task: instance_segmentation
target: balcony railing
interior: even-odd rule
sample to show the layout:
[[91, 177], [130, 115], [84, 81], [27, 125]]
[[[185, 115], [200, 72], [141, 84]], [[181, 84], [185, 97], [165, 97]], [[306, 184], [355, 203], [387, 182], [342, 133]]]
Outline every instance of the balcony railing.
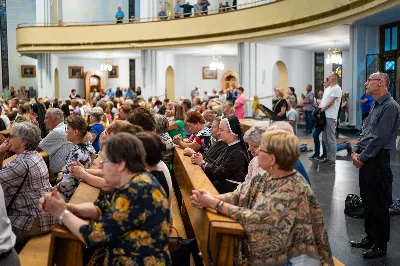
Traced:
[[[228, 7], [230, 8], [223, 7], [216, 9], [199, 12], [202, 14], [198, 15], [194, 11], [189, 13], [181, 13], [179, 17], [175, 17], [175, 14], [173, 8], [170, 10], [166, 10], [166, 16], [164, 17], [140, 18], [131, 18], [122, 20], [118, 23], [124, 24], [145, 23], [149, 22], [164, 21], [169, 21], [177, 19], [187, 19], [205, 16], [220, 14], [229, 13], [244, 9], [251, 8], [263, 5], [267, 5], [272, 4], [278, 2], [285, 1], [283, 0], [253, 0], [251, 2], [239, 5], [233, 6]], [[79, 22], [67, 22], [59, 21], [56, 23], [26, 23], [18, 24], [17, 28], [28, 27], [42, 27], [61, 26], [98, 25], [115, 25], [117, 22], [117, 20], [110, 21], [101, 21]]]

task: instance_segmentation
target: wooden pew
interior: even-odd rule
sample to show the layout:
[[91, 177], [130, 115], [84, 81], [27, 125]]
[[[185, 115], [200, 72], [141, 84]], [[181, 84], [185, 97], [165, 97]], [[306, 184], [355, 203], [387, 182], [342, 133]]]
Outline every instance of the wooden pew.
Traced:
[[176, 147], [174, 157], [174, 164], [173, 169], [184, 201], [185, 211], [182, 211], [182, 215], [187, 214], [191, 224], [200, 250], [204, 261], [205, 266], [212, 264], [208, 256], [210, 250], [213, 265], [224, 266], [229, 266], [233, 265], [234, 255], [234, 239], [243, 237], [245, 232], [241, 224], [225, 216], [218, 214], [213, 210], [207, 209], [198, 209], [191, 204], [190, 196], [193, 189], [203, 189], [207, 190], [212, 194], [218, 194], [218, 192], [200, 167], [191, 163], [190, 157], [184, 156], [182, 148]]
[[10, 129], [5, 129], [7, 130], [0, 131], [0, 135], [1, 133], [6, 139], [8, 137], [11, 131], [11, 127]]
[[[50, 253], [47, 265], [49, 266], [58, 265], [64, 265], [68, 266], [70, 265], [79, 266], [83, 265], [83, 255], [84, 245], [79, 238], [74, 235], [65, 227], [58, 224], [54, 227], [51, 236]], [[100, 189], [94, 187], [84, 182], [81, 182], [72, 197], [69, 203], [76, 204], [87, 202], [92, 202], [96, 201], [100, 193]], [[178, 206], [177, 200], [174, 193], [172, 197], [171, 207], [173, 216], [173, 226], [178, 232], [179, 236], [186, 240], [187, 237], [183, 223]], [[90, 168], [98, 168], [99, 160], [100, 155]], [[172, 230], [170, 234], [172, 238], [177, 236], [176, 230]]]
[[249, 129], [257, 122], [259, 122], [258, 120], [252, 119], [241, 119], [240, 122], [243, 132], [245, 132]]

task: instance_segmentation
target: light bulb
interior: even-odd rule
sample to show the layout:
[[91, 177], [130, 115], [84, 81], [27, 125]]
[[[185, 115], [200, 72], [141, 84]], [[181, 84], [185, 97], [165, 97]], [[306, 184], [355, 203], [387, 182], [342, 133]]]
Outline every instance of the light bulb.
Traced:
[[111, 71], [112, 70], [112, 66], [110, 64], [108, 67], [108, 71]]
[[220, 70], [224, 70], [224, 64], [221, 63], [221, 67]]
[[326, 58], [326, 64], [331, 64], [331, 61], [329, 53]]
[[104, 69], [103, 63], [102, 65], [101, 63], [100, 70], [101, 71], [105, 70]]

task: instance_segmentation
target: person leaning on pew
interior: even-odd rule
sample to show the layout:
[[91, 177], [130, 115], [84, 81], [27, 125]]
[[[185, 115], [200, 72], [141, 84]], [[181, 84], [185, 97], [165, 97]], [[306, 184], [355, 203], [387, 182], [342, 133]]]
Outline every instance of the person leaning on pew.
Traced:
[[[289, 132], [280, 130], [264, 132], [259, 150], [258, 162], [264, 173], [260, 171], [254, 176], [248, 188], [240, 193], [228, 193], [221, 195], [213, 195], [203, 190], [194, 190], [191, 199], [193, 204], [199, 208], [210, 208], [241, 223], [246, 231], [246, 238], [236, 244], [234, 251], [239, 261], [244, 257], [249, 265], [280, 265], [288, 263], [308, 266], [327, 265], [333, 265], [332, 255], [321, 209], [309, 185], [301, 174], [294, 170], [294, 166], [300, 155], [299, 141], [295, 135]], [[242, 255], [242, 250], [247, 251]]]
[[[102, 145], [102, 161], [100, 161], [107, 184], [114, 188], [112, 194], [104, 200], [98, 200], [94, 203], [66, 204], [59, 192], [55, 190], [40, 199], [40, 207], [43, 212], [47, 212], [58, 219], [59, 223], [66, 226], [72, 233], [80, 238], [88, 248], [96, 249], [104, 246], [107, 250], [105, 258], [105, 265], [163, 265], [170, 265], [171, 261], [168, 249], [169, 219], [168, 199], [157, 179], [145, 170], [145, 152], [142, 142], [136, 137], [127, 133], [121, 133], [106, 139]], [[90, 219], [88, 222], [82, 219]]]
[[[39, 199], [46, 193], [51, 191], [52, 188], [49, 182], [49, 176], [48, 169], [45, 162], [41, 156], [36, 150], [41, 139], [40, 132], [38, 127], [29, 122], [22, 122], [14, 125], [7, 140], [0, 145], [0, 183], [4, 189], [8, 215], [12, 224], [13, 231], [17, 238], [15, 248], [18, 253], [30, 238], [51, 231], [55, 221], [49, 214], [41, 213], [38, 204]], [[17, 157], [3, 168], [3, 161], [5, 154], [9, 151], [16, 153]], [[14, 195], [16, 195], [14, 202], [13, 199]]]

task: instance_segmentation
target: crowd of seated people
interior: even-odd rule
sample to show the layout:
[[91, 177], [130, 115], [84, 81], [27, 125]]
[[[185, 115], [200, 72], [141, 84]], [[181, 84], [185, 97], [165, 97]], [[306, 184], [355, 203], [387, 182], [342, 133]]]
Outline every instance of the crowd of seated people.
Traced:
[[[254, 126], [244, 134], [237, 116], [237, 101], [245, 89], [230, 89], [219, 92], [213, 90], [201, 101], [196, 89], [192, 91], [190, 99], [183, 97], [176, 101], [165, 99], [161, 102], [157, 97], [151, 97], [146, 100], [135, 89], [133, 98], [125, 98], [120, 88], [113, 90], [94, 92], [92, 101], [84, 101], [74, 89], [68, 99], [39, 99], [33, 100], [12, 98], [8, 106], [2, 105], [8, 118], [11, 110], [21, 110], [19, 116], [27, 119], [11, 120], [11, 135], [0, 146], [0, 157], [11, 151], [19, 156], [0, 170], [0, 184], [4, 192], [4, 200], [0, 198], [0, 207], [11, 204], [10, 211], [0, 211], [3, 216], [10, 216], [11, 226], [8, 235], [11, 256], [21, 250], [30, 237], [50, 232], [56, 220], [65, 225], [90, 248], [106, 247], [109, 251], [106, 256], [106, 264], [113, 265], [120, 263], [140, 264], [149, 260], [168, 265], [170, 258], [168, 250], [168, 235], [172, 221], [171, 198], [174, 193], [171, 176], [174, 147], [184, 149], [184, 154], [191, 157], [191, 161], [200, 167], [221, 195], [213, 196], [202, 190], [193, 191], [192, 202], [198, 207], [210, 207], [240, 222], [248, 234], [245, 242], [236, 243], [235, 249], [238, 256], [246, 249], [249, 263], [293, 263], [303, 260], [311, 265], [331, 262], [332, 256], [326, 236], [322, 214], [313, 194], [307, 174], [298, 158], [298, 139], [294, 136], [292, 126], [286, 122], [266, 123]], [[102, 196], [94, 203], [76, 204], [68, 203], [81, 181], [103, 190]], [[282, 226], [285, 233], [278, 236], [274, 224], [265, 222], [276, 205], [293, 214]], [[37, 151], [45, 151], [49, 156], [49, 170]], [[10, 199], [24, 179], [26, 183], [14, 202]], [[304, 230], [303, 238], [289, 238], [294, 230]], [[100, 156], [100, 168], [91, 167], [96, 156]], [[291, 193], [284, 193], [286, 184], [290, 184]], [[272, 214], [281, 219], [280, 212]], [[45, 125], [42, 137], [41, 125]]]

